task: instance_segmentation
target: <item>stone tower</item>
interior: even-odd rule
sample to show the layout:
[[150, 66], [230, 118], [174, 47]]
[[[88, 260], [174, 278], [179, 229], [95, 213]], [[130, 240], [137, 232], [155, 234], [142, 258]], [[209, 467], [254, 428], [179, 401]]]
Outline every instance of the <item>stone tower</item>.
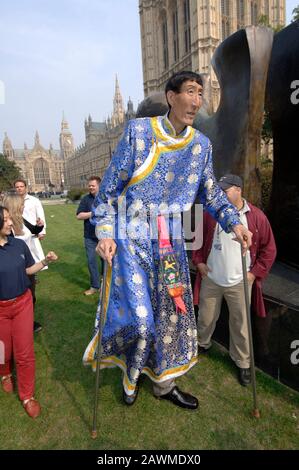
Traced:
[[133, 105], [133, 103], [130, 96], [127, 104], [127, 108], [126, 117], [127, 120], [134, 119], [136, 114], [135, 113]]
[[121, 94], [117, 76], [116, 74], [115, 91], [115, 93], [113, 101], [113, 112], [111, 118], [111, 123], [112, 127], [115, 127], [120, 124], [124, 122], [125, 114], [122, 95]]
[[61, 124], [61, 132], [59, 138], [61, 155], [63, 159], [68, 159], [74, 152], [74, 143], [72, 134], [69, 128], [69, 125], [63, 113], [63, 116]]
[[11, 160], [15, 159], [14, 158], [14, 151], [10, 140], [8, 137], [6, 132], [5, 131], [5, 136], [3, 142], [3, 155], [7, 158]]

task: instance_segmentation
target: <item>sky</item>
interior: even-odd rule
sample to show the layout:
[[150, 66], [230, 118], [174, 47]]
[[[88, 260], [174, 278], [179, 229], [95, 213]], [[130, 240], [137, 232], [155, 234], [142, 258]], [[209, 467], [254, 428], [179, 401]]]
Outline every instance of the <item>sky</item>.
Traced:
[[142, 70], [138, 0], [13, 0], [8, 1], [0, 0], [0, 79], [5, 87], [5, 103], [0, 105], [0, 153], [5, 130], [8, 134], [14, 147], [22, 149], [25, 141], [29, 147], [33, 146], [35, 131], [39, 130], [41, 144], [48, 149], [50, 141], [55, 148], [59, 148], [59, 136], [63, 111], [73, 133], [76, 146], [84, 142], [84, 120], [90, 113], [94, 121], [103, 121], [112, 111], [115, 86], [115, 77], [117, 73], [125, 105], [131, 96], [135, 109], [143, 97]]
[[[0, 153], [5, 130], [16, 148], [22, 148], [25, 141], [30, 149], [33, 145], [35, 133], [38, 129], [42, 145], [47, 149], [51, 142], [55, 148], [59, 148], [59, 135], [63, 111], [70, 126], [76, 146], [84, 143], [84, 120], [90, 113], [94, 121], [102, 121], [112, 112], [115, 83], [115, 77], [117, 73], [125, 106], [130, 96], [136, 109], [143, 96], [143, 85], [138, 0], [12, 0], [8, 1], [0, 0]], [[286, 0], [287, 25], [292, 18], [292, 10], [299, 4], [299, 0]]]
[[288, 25], [291, 21], [292, 17], [292, 13], [293, 9], [299, 6], [299, 0], [286, 0], [286, 24]]

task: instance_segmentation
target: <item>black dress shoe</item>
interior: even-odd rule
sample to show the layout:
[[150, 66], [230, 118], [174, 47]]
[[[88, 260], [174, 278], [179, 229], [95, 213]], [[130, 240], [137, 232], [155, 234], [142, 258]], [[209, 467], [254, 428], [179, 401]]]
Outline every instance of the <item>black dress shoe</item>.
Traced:
[[170, 391], [170, 392], [164, 395], [155, 398], [170, 400], [168, 401], [170, 401], [176, 405], [183, 408], [191, 409], [193, 410], [198, 408], [198, 402], [197, 398], [187, 393], [183, 392], [176, 386]]
[[251, 373], [250, 368], [238, 368], [238, 378], [239, 382], [242, 386], [246, 386], [250, 385], [251, 381]]
[[198, 355], [204, 355], [208, 354], [209, 348], [205, 348], [199, 345], [198, 346]]
[[42, 330], [42, 325], [39, 323], [35, 321], [34, 322], [34, 328], [33, 328], [35, 333], [36, 333]]
[[123, 388], [123, 400], [125, 404], [129, 406], [133, 405], [136, 400], [138, 393], [139, 388], [137, 385], [134, 392], [132, 395], [128, 395]]

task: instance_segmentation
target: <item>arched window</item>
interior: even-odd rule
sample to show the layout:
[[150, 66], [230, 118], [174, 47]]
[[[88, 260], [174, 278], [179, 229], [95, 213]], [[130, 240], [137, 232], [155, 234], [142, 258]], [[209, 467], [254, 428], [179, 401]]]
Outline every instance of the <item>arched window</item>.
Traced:
[[38, 158], [35, 162], [34, 164], [34, 168], [35, 184], [39, 184], [46, 185], [50, 182], [49, 166], [46, 160], [42, 158]]
[[191, 38], [190, 19], [190, 7], [189, 0], [184, 0], [184, 35], [185, 49], [185, 53], [188, 53], [191, 49]]
[[228, 17], [230, 14], [230, 0], [221, 0], [221, 11], [222, 15], [224, 15]]
[[231, 34], [230, 27], [230, 1], [228, 0], [221, 0], [221, 13], [222, 19], [221, 23], [222, 27], [222, 40], [223, 40]]
[[174, 58], [174, 62], [176, 62], [179, 58], [179, 41], [178, 22], [178, 11], [177, 9], [173, 12], [172, 16], [173, 28], [173, 38]]
[[238, 28], [240, 28], [244, 27], [245, 20], [244, 5], [244, 0], [237, 0], [237, 20]]
[[258, 9], [256, 1], [252, 1], [251, 4], [251, 24], [253, 25], [257, 25], [258, 21]]
[[169, 62], [168, 43], [168, 34], [167, 21], [166, 12], [163, 12], [161, 23], [162, 27], [162, 40], [163, 60], [163, 64], [164, 70], [167, 70], [169, 66]]

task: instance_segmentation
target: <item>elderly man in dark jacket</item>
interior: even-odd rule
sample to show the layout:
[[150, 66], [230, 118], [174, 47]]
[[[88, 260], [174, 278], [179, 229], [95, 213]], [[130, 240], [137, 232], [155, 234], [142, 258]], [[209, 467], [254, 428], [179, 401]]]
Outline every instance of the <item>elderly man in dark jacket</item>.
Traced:
[[[201, 249], [193, 251], [192, 260], [197, 269], [197, 275], [194, 288], [194, 304], [199, 306], [198, 328], [199, 338], [199, 353], [207, 352], [211, 344], [211, 340], [220, 312], [223, 297], [225, 298], [229, 308], [230, 348], [230, 355], [238, 368], [238, 376], [240, 384], [246, 386], [251, 382], [250, 365], [249, 342], [246, 315], [240, 252], [240, 248], [231, 235], [222, 231], [220, 225], [205, 211], [203, 221], [203, 244]], [[262, 282], [269, 272], [276, 256], [276, 245], [269, 221], [263, 212], [242, 197], [242, 179], [236, 175], [226, 175], [219, 180], [220, 187], [224, 190], [229, 200], [238, 210], [242, 222], [253, 234], [252, 244], [247, 255], [247, 274], [250, 292], [252, 292], [251, 305], [253, 312], [260, 317], [265, 317], [266, 313], [262, 293]]]

